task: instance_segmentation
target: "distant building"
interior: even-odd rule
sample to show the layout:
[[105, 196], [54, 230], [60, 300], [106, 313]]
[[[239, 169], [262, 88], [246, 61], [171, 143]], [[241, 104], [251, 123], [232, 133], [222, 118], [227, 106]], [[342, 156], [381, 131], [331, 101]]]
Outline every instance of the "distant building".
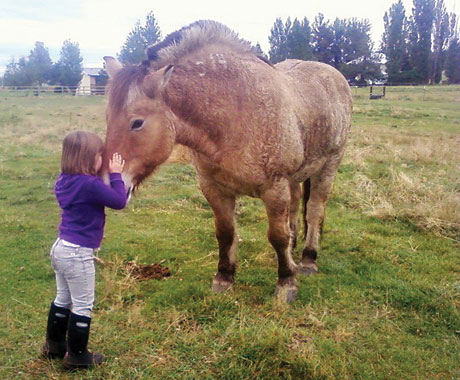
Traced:
[[80, 82], [76, 91], [76, 95], [104, 95], [104, 87], [107, 81], [107, 75], [102, 68], [84, 68], [82, 72], [83, 76]]

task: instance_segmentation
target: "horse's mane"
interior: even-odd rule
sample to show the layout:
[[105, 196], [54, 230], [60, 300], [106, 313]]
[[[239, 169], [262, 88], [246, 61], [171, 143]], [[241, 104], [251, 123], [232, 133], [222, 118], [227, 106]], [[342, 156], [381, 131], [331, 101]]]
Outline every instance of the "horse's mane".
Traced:
[[218, 22], [210, 20], [199, 20], [166, 36], [163, 41], [151, 46], [147, 50], [147, 56], [151, 67], [158, 69], [168, 64], [172, 64], [180, 58], [194, 51], [207, 44], [217, 43], [228, 46], [237, 52], [244, 53], [256, 53], [249, 42], [238, 37], [238, 34], [226, 26]]
[[[122, 68], [109, 83], [109, 103], [112, 109], [121, 110], [127, 99], [130, 90], [140, 84], [148, 73], [149, 68], [156, 70], [169, 64], [173, 64], [179, 59], [206, 45], [216, 43], [229, 47], [236, 52], [247, 54], [247, 53], [257, 55], [250, 42], [239, 38], [238, 34], [226, 26], [218, 22], [209, 20], [199, 20], [166, 36], [163, 41], [151, 46], [147, 50], [147, 59], [138, 65], [129, 65]], [[262, 57], [258, 57], [268, 64], [271, 64]]]

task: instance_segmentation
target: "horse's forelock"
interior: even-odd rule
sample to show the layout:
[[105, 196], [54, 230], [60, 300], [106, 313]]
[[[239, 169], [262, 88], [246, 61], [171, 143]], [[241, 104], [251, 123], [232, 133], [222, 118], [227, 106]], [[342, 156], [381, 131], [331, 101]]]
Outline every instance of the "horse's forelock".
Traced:
[[148, 72], [148, 66], [145, 62], [138, 65], [131, 65], [123, 67], [113, 78], [110, 82], [109, 87], [109, 106], [112, 113], [118, 113], [120, 112], [139, 95], [142, 94], [141, 85]]

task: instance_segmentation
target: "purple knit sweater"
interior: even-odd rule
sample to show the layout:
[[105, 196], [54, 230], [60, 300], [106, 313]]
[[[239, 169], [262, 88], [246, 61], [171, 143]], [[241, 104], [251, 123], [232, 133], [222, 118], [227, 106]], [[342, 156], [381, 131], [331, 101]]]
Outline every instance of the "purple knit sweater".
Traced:
[[124, 183], [120, 173], [112, 173], [110, 176], [110, 187], [105, 184], [102, 179], [96, 176], [77, 174], [61, 174], [58, 179], [55, 185], [54, 191], [59, 204], [62, 210], [62, 215], [61, 222], [59, 226], [59, 238], [84, 247], [93, 248], [98, 248], [102, 240], [105, 222], [105, 216], [104, 207], [109, 207], [113, 209], [122, 209], [125, 207], [127, 200]]

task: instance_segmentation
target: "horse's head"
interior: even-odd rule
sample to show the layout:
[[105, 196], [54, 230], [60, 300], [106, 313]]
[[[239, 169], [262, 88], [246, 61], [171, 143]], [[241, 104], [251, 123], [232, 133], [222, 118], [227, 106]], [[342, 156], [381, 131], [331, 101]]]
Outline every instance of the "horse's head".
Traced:
[[151, 70], [147, 64], [123, 67], [117, 60], [111, 57], [105, 57], [106, 69], [110, 77], [109, 94], [109, 100], [106, 111], [107, 130], [102, 172], [106, 175], [110, 158], [114, 152], [119, 152], [126, 162], [123, 177], [128, 191], [135, 187], [170, 156], [176, 139], [175, 116], [163, 101], [163, 93], [173, 70], [173, 66], [168, 66], [156, 71]]

